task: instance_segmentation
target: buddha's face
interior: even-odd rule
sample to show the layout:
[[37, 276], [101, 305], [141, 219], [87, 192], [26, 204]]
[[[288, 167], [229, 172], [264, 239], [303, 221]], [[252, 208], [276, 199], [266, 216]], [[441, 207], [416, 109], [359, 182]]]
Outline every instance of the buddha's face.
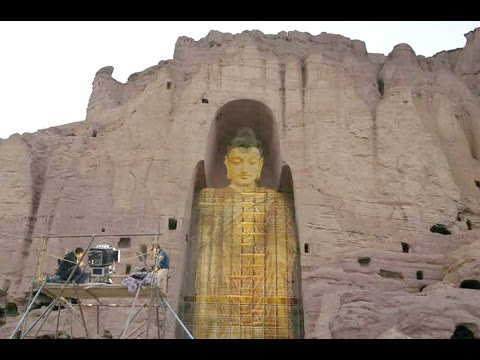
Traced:
[[240, 187], [250, 187], [254, 185], [256, 180], [260, 178], [263, 162], [259, 149], [255, 147], [250, 147], [246, 148], [242, 147], [235, 147], [230, 150], [225, 158], [225, 165], [227, 169], [227, 176], [231, 181], [233, 186]]

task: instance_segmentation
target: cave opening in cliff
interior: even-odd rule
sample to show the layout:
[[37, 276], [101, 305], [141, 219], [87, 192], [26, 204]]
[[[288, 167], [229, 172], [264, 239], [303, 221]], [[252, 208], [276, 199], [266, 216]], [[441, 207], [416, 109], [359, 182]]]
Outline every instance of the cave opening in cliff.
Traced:
[[122, 237], [118, 242], [118, 247], [121, 248], [127, 248], [131, 247], [131, 239], [128, 237]]
[[[179, 311], [182, 320], [195, 338], [304, 338], [303, 305], [301, 296], [300, 253], [296, 223], [293, 178], [290, 167], [281, 161], [279, 141], [275, 119], [271, 110], [261, 102], [250, 100], [236, 100], [226, 104], [216, 113], [207, 142], [205, 162], [200, 162], [195, 170], [192, 206], [185, 262], [185, 267]], [[185, 337], [180, 326], [177, 330], [177, 337]]]
[[451, 339], [475, 339], [474, 334], [467, 326], [463, 325], [459, 325], [457, 326], [456, 327], [454, 333], [451, 337]]
[[468, 230], [472, 230], [473, 226], [471, 221], [472, 220], [468, 219], [467, 218], [466, 223]]
[[177, 226], [177, 220], [174, 218], [169, 218], [168, 221], [168, 226], [169, 230], [176, 230]]
[[463, 280], [460, 285], [460, 288], [471, 289], [480, 290], [480, 281], [478, 280], [471, 279], [467, 280]]
[[451, 234], [450, 230], [445, 226], [447, 225], [437, 223], [431, 226], [430, 231], [433, 233], [438, 233], [444, 235], [449, 235]]
[[370, 262], [371, 262], [371, 258], [369, 257], [359, 257], [357, 261], [358, 261], [358, 263], [362, 266], [369, 266]]

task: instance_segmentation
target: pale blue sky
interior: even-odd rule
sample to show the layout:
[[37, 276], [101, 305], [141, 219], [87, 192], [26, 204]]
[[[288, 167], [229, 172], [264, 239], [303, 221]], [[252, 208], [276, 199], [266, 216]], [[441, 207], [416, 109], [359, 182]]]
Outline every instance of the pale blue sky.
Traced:
[[174, 46], [178, 36], [187, 36], [197, 40], [205, 36], [211, 30], [234, 33], [256, 29], [269, 34], [296, 30], [316, 35], [325, 32], [337, 34], [364, 41], [368, 52], [388, 54], [397, 43], [408, 43], [418, 55], [430, 56], [443, 50], [449, 50], [464, 46], [466, 42], [464, 34], [480, 26], [480, 21], [474, 22], [336, 22], [330, 21], [306, 22], [232, 22], [199, 21], [195, 22], [0, 22], [0, 69], [1, 73], [0, 92], [0, 138], [7, 138], [14, 133], [33, 132], [43, 128], [84, 120], [94, 77], [97, 70], [108, 65], [114, 66], [113, 78], [125, 83], [129, 75], [173, 57]]

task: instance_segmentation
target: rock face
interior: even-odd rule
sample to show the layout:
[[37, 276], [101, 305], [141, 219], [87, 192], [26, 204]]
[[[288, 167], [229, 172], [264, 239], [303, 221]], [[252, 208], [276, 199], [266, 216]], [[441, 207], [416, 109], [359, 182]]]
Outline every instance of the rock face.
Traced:
[[[160, 240], [171, 256], [170, 303], [176, 309], [180, 293], [193, 192], [198, 174], [208, 156], [214, 123], [223, 106], [238, 100], [236, 110], [254, 102], [268, 109], [279, 143], [280, 158], [292, 173], [301, 256], [303, 302], [306, 338], [451, 338], [457, 326], [463, 326], [480, 338], [480, 290], [459, 288], [462, 280], [480, 280], [480, 190], [475, 183], [480, 177], [480, 27], [467, 34], [465, 48], [442, 52], [430, 58], [416, 56], [410, 45], [398, 44], [388, 56], [367, 53], [364, 42], [326, 33], [315, 36], [294, 32], [265, 35], [257, 30], [234, 35], [212, 31], [199, 42], [182, 36], [177, 42], [173, 58], [134, 75], [124, 84], [112, 79], [113, 67], [102, 68], [96, 75], [85, 121], [0, 140], [0, 279], [5, 301], [24, 303], [30, 288], [42, 234], [99, 234], [103, 227], [109, 234], [161, 232]], [[67, 248], [88, 243], [88, 237], [74, 243], [56, 239], [49, 240], [49, 250], [60, 257]], [[128, 253], [134, 256], [138, 246], [150, 244], [152, 239], [133, 239]], [[106, 330], [116, 335], [122, 327], [117, 319], [105, 323]], [[432, 233], [429, 228], [436, 223], [446, 225], [451, 235]], [[18, 318], [8, 318], [0, 336], [7, 337]], [[176, 230], [167, 228], [170, 217], [178, 220]], [[52, 271], [56, 260], [51, 258], [45, 269]], [[174, 331], [167, 329], [166, 337], [174, 337]], [[246, 111], [247, 116], [264, 116]]]

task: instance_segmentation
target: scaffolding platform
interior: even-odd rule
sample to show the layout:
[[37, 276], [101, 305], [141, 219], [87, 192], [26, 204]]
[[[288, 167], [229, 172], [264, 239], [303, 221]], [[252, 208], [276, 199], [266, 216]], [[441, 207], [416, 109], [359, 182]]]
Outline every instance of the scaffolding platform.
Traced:
[[[71, 284], [65, 285], [61, 283], [48, 283], [43, 287], [42, 292], [54, 299], [60, 295], [66, 298], [94, 299], [97, 300], [103, 298], [126, 298], [135, 297], [135, 293], [129, 293], [127, 287], [120, 284], [94, 283], [78, 284]], [[156, 285], [142, 286], [137, 297], [138, 298], [150, 298], [151, 292], [156, 290], [160, 298], [167, 298], [166, 294], [161, 291]]]
[[[169, 310], [191, 340], [193, 337], [167, 301], [167, 294], [156, 285], [155, 276], [149, 284], [138, 284], [134, 293], [128, 291], [128, 287], [122, 284], [98, 283], [87, 283], [79, 284], [71, 283], [71, 278], [96, 238], [127, 236], [149, 236], [156, 235], [154, 245], [158, 243], [158, 233], [156, 234], [106, 234], [94, 235], [46, 235], [41, 237], [36, 269], [26, 310], [10, 337], [11, 338], [37, 338], [48, 317], [56, 307], [57, 318], [54, 338], [58, 338], [61, 312], [62, 307], [70, 316], [70, 337], [73, 338], [72, 322], [75, 321], [81, 324], [85, 332], [85, 338], [101, 338], [100, 329], [100, 319], [99, 308], [104, 307], [130, 307], [128, 317], [119, 338], [123, 339], [130, 338], [151, 338], [149, 329], [152, 322], [156, 322], [153, 338], [159, 339], [164, 338], [166, 317]], [[50, 238], [67, 239], [87, 238], [91, 239], [86, 249], [65, 282], [53, 283], [47, 282], [48, 277], [43, 270], [44, 255], [59, 258], [47, 252], [47, 243]], [[34, 306], [36, 300], [42, 293], [53, 300], [27, 328], [29, 314]], [[96, 306], [96, 327], [88, 322], [82, 308]], [[142, 310], [147, 310], [147, 317], [134, 330], [130, 330], [134, 320]], [[107, 303], [101, 299], [125, 299], [128, 304], [121, 304]], [[95, 299], [94, 304], [84, 303], [84, 299]], [[155, 254], [154, 265], [158, 262]], [[75, 304], [71, 299], [78, 299]], [[140, 257], [146, 254], [135, 254]]]

